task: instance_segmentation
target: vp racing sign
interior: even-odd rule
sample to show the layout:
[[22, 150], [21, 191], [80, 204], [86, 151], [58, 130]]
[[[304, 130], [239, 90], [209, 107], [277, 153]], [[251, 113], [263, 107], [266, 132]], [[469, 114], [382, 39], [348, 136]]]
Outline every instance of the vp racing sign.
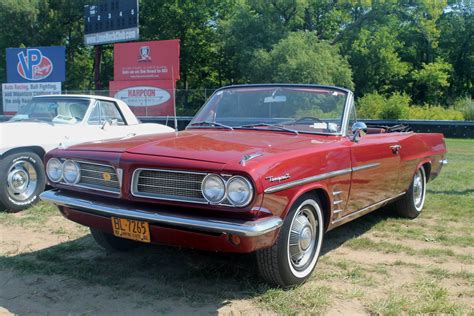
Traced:
[[60, 82], [65, 81], [65, 46], [53, 46], [49, 47], [21, 48], [6, 48], [7, 74], [7, 79], [8, 83], [35, 82]]

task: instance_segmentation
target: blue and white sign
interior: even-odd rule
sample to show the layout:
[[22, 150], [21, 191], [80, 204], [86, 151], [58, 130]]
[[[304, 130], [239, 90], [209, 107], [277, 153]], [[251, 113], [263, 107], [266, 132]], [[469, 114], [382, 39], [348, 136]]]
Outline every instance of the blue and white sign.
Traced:
[[6, 51], [7, 73], [7, 82], [10, 83], [35, 82], [61, 82], [65, 81], [65, 46], [52, 46], [50, 47], [20, 48], [7, 48]]

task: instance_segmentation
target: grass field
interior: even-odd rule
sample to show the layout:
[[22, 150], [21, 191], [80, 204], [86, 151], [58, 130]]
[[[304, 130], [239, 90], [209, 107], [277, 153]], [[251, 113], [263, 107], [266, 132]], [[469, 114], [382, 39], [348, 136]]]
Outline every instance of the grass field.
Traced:
[[129, 254], [108, 254], [95, 244], [85, 228], [63, 219], [52, 205], [41, 203], [26, 211], [15, 214], [0, 213], [0, 312], [45, 314], [150, 313], [166, 314], [183, 313], [211, 314], [216, 313], [282, 313], [364, 314], [377, 313], [389, 315], [429, 313], [474, 315], [474, 140], [447, 140], [449, 162], [438, 179], [429, 184], [425, 209], [419, 218], [412, 220], [396, 218], [390, 208], [379, 210], [328, 233], [326, 237], [321, 259], [310, 281], [294, 290], [272, 289], [258, 279], [254, 255], [227, 255], [156, 246], [143, 247]]

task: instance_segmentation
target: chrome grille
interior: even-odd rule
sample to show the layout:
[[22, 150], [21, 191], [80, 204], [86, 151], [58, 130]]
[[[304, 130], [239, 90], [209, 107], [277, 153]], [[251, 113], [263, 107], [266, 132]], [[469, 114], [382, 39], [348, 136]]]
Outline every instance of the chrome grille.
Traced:
[[201, 184], [204, 178], [207, 174], [203, 173], [180, 171], [138, 169], [134, 174], [132, 186], [132, 194], [136, 196], [167, 200], [186, 201], [200, 203], [207, 203], [201, 192]]
[[[79, 186], [85, 187], [98, 190], [119, 193], [120, 191], [120, 183], [115, 169], [111, 166], [85, 162], [76, 161], [80, 167], [81, 175], [79, 182], [76, 184]], [[110, 179], [106, 179], [108, 178], [105, 174], [110, 174]]]

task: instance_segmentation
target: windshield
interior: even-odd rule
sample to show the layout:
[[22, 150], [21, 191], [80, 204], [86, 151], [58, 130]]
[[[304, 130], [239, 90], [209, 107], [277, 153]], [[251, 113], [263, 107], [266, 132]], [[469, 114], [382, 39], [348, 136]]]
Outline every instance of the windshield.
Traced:
[[15, 116], [13, 116], [9, 121], [42, 121], [51, 123], [68, 124], [75, 124], [79, 123], [83, 120], [89, 105], [90, 100], [82, 99], [45, 99], [32, 99], [32, 101], [20, 109]]
[[243, 86], [223, 89], [216, 92], [208, 101], [189, 124], [187, 128], [213, 128], [274, 130], [298, 133], [312, 133], [333, 134], [340, 133], [344, 109], [347, 97], [347, 93], [342, 90], [310, 86], [284, 86], [271, 85], [258, 87], [247, 87]]

